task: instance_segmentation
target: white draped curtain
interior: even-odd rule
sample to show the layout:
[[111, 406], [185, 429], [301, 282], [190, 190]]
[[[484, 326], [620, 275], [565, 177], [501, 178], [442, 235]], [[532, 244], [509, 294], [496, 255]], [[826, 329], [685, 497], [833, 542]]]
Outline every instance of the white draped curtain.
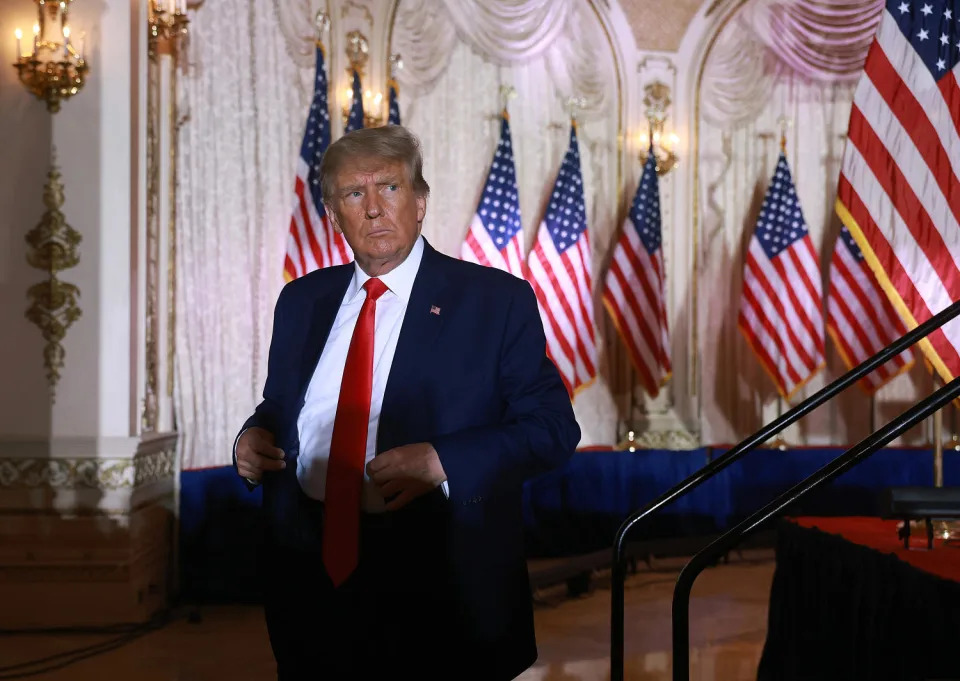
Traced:
[[[700, 327], [703, 386], [701, 401], [703, 437], [706, 442], [735, 442], [777, 415], [779, 405], [772, 385], [736, 328], [744, 253], [779, 151], [780, 117], [789, 119], [786, 151], [806, 220], [820, 259], [824, 283], [840, 225], [833, 208], [853, 93], [884, 4], [880, 0], [750, 0], [726, 25], [708, 56], [701, 86], [700, 154], [701, 262], [699, 285], [703, 300]], [[829, 408], [813, 413], [786, 434], [791, 444], [824, 444], [856, 441], [930, 391], [932, 382], [921, 361], [914, 370], [895, 379], [871, 399], [854, 387]], [[828, 364], [796, 400], [817, 391], [846, 370], [828, 337]], [[924, 424], [903, 438], [904, 443], [926, 443], [929, 432]]]
[[[183, 468], [228, 465], [233, 437], [258, 400], [263, 385], [273, 306], [279, 291], [296, 160], [312, 79], [312, 8], [309, 1], [223, 0], [204, 4], [191, 15], [191, 38], [179, 87], [179, 100], [184, 120], [180, 131], [178, 160], [176, 398], [178, 426], [183, 435]], [[401, 0], [396, 14], [391, 51], [402, 53], [405, 66], [398, 77], [404, 122], [423, 140], [425, 176], [433, 189], [423, 233], [438, 250], [457, 256], [497, 141], [500, 85], [512, 85], [519, 94], [509, 102], [524, 233], [528, 247], [533, 241], [542, 206], [565, 152], [569, 133], [568, 98], [583, 97], [578, 127], [594, 258], [594, 287], [598, 292], [603, 256], [614, 233], [618, 191], [618, 90], [613, 53], [591, 6], [578, 0]], [[611, 442], [615, 437], [617, 413], [604, 379], [578, 396], [575, 406], [586, 443]]]

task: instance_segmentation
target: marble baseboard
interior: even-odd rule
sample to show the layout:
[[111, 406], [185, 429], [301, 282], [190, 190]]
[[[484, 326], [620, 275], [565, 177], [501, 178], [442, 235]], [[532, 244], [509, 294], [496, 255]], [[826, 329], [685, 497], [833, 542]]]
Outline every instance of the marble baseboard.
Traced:
[[10, 628], [89, 625], [144, 621], [167, 604], [171, 581], [174, 518], [170, 504], [152, 503], [125, 516], [83, 516], [70, 518], [37, 514], [0, 516], [0, 604], [0, 628]]
[[0, 605], [0, 628], [16, 628], [91, 625], [144, 621], [167, 604], [172, 583], [175, 525], [176, 435], [170, 434], [131, 442], [131, 438], [18, 441], [0, 441]]

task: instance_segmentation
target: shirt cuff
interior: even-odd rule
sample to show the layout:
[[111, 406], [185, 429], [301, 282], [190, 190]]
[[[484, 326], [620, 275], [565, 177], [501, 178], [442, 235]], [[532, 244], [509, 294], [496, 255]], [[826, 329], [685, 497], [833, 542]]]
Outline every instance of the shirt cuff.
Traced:
[[445, 480], [441, 483], [441, 488], [446, 498], [449, 499], [450, 494], [449, 493], [449, 487], [448, 482], [449, 481]]
[[[233, 456], [234, 466], [237, 462], [237, 455], [236, 451], [239, 440], [245, 432], [246, 432], [251, 428], [244, 428], [238, 435], [235, 440], [233, 447]], [[245, 477], [244, 478], [250, 485], [255, 486], [259, 485], [260, 481], [255, 480]]]

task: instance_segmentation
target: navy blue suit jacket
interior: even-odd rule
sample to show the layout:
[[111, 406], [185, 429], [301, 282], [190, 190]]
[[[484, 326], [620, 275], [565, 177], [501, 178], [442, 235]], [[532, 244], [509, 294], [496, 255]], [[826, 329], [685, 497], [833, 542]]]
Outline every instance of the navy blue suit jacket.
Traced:
[[[489, 678], [512, 678], [535, 660], [532, 611], [522, 538], [521, 493], [523, 480], [563, 464], [574, 451], [580, 436], [568, 395], [553, 363], [546, 357], [544, 331], [530, 284], [508, 274], [447, 257], [426, 244], [407, 309], [384, 395], [377, 439], [377, 453], [414, 442], [432, 442], [448, 477], [449, 495], [442, 510], [449, 515], [446, 543], [451, 574], [451, 595], [461, 621], [468, 622], [478, 659], [493, 655]], [[243, 427], [260, 426], [274, 433], [276, 445], [286, 452], [286, 470], [265, 475], [263, 482], [266, 519], [272, 541], [297, 549], [317, 546], [319, 528], [306, 522], [295, 472], [299, 449], [297, 421], [309, 383], [353, 273], [353, 264], [318, 270], [284, 286], [277, 303], [263, 400]]]

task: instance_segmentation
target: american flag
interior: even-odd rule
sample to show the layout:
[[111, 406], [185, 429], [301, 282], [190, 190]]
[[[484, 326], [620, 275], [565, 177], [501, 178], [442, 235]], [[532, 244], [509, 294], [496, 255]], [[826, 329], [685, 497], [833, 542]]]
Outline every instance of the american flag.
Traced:
[[461, 249], [461, 259], [504, 270], [521, 278], [525, 278], [521, 224], [516, 174], [508, 115], [504, 112], [501, 122], [499, 139], [478, 207], [473, 217], [466, 237]]
[[817, 258], [802, 212], [785, 155], [781, 151], [774, 175], [767, 190], [746, 258], [738, 324], [746, 339], [773, 380], [780, 394], [789, 400], [824, 364], [824, 333], [823, 329], [821, 279]]
[[603, 301], [624, 343], [648, 394], [655, 397], [670, 376], [671, 370], [668, 328], [665, 305], [665, 275], [662, 248], [661, 217], [655, 155], [651, 149], [638, 186], [628, 218], [624, 222], [620, 236], [614, 248], [605, 282]]
[[[875, 39], [869, 51], [862, 76], [856, 90], [838, 188], [837, 210], [908, 328], [915, 327], [960, 298], [960, 102], [957, 65], [960, 60], [960, 4], [959, 0], [887, 1]], [[946, 381], [960, 374], [960, 320], [954, 320], [919, 343], [927, 358]]]
[[[830, 289], [827, 301], [827, 329], [845, 363], [852, 368], [875, 354], [905, 333], [906, 329], [866, 262], [861, 251], [854, 241], [846, 227], [843, 227], [837, 241], [830, 267]], [[867, 392], [871, 394], [913, 364], [912, 351], [907, 349], [862, 379], [859, 384]]]
[[539, 226], [537, 240], [528, 260], [529, 278], [537, 297], [547, 342], [547, 352], [556, 365], [570, 395], [592, 382], [596, 374], [596, 346], [593, 316], [591, 273], [591, 257], [588, 234], [576, 126], [572, 124], [569, 146], [554, 185], [545, 216]]
[[318, 43], [316, 49], [316, 67], [315, 90], [309, 113], [297, 165], [295, 185], [295, 195], [284, 263], [284, 279], [290, 281], [317, 269], [349, 262], [353, 259], [353, 254], [343, 237], [333, 229], [326, 215], [322, 201], [320, 181], [320, 166], [323, 155], [331, 141], [327, 78], [324, 66], [323, 47]]
[[345, 127], [344, 134], [364, 128], [364, 123], [363, 94], [359, 74], [354, 68], [352, 82], [352, 102], [347, 121]]
[[388, 116], [387, 125], [401, 125], [401, 119], [398, 98], [398, 87], [396, 82], [392, 79], [388, 81]]

